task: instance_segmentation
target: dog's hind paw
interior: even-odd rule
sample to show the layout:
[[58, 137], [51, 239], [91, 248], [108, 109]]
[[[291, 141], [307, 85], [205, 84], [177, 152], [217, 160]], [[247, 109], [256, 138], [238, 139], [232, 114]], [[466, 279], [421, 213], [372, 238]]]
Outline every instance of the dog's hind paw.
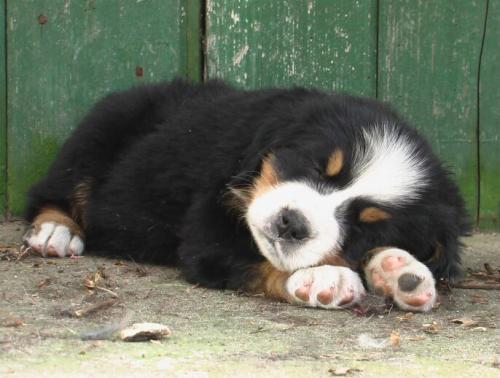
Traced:
[[401, 309], [413, 311], [420, 311], [425, 312], [431, 310], [437, 299], [437, 294], [435, 286], [435, 281], [431, 272], [426, 266], [406, 251], [396, 248], [388, 248], [375, 254], [368, 263], [364, 270], [366, 278], [369, 288], [376, 293], [392, 299]]
[[358, 274], [348, 268], [336, 266], [324, 265], [316, 267], [300, 269], [293, 273], [288, 279], [285, 286], [287, 293], [293, 300], [293, 302], [313, 307], [319, 307], [328, 309], [345, 308], [361, 302], [365, 295], [365, 290]]
[[23, 237], [23, 241], [25, 245], [44, 257], [49, 256], [57, 257], [74, 256], [78, 256], [82, 254], [84, 250], [84, 243], [81, 237], [72, 233], [69, 227], [55, 222], [45, 222], [38, 225], [34, 226], [29, 229]]

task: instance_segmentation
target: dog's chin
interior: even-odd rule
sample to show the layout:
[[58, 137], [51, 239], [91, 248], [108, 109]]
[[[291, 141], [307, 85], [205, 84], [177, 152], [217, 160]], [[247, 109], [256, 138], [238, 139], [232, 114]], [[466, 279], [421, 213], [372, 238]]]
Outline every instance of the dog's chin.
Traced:
[[299, 269], [306, 268], [317, 265], [321, 261], [325, 254], [321, 253], [308, 253], [313, 251], [308, 250], [308, 242], [298, 243], [300, 244], [286, 242], [267, 233], [256, 227], [251, 227], [252, 234], [261, 254], [276, 268], [281, 271], [289, 272], [293, 272]]
[[283, 261], [283, 257], [280, 252], [278, 246], [276, 239], [266, 233], [259, 228], [253, 225], [250, 225], [251, 232], [261, 254], [276, 268], [282, 271], [288, 271], [287, 266]]

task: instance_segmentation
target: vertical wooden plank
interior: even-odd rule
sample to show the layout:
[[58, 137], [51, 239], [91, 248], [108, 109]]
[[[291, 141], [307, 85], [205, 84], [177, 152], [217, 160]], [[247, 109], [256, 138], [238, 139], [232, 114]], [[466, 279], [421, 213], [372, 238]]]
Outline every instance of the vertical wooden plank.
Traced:
[[5, 32], [6, 28], [5, 17], [5, 2], [1, 0], [0, 5], [0, 218], [6, 214], [6, 197], [7, 193], [6, 186], [6, 175], [7, 164], [6, 160], [7, 156], [6, 152], [7, 148], [7, 130], [6, 97], [7, 93], [6, 80], [6, 41]]
[[376, 1], [326, 0], [274, 1], [248, 0], [207, 0], [206, 32], [207, 40], [207, 74], [209, 78], [221, 77], [240, 85], [253, 88], [275, 85], [279, 86], [296, 85], [313, 86], [331, 90], [342, 90], [364, 95], [375, 95], [376, 47]]
[[500, 229], [500, 63], [500, 0], [490, 0], [487, 15], [485, 37], [484, 41], [480, 75], [480, 142], [479, 146], [480, 152], [480, 213], [479, 226], [483, 229]]
[[379, 97], [392, 102], [396, 108], [427, 136], [436, 151], [444, 160], [453, 172], [465, 198], [470, 214], [475, 218], [477, 211], [478, 192], [477, 187], [477, 87], [479, 59], [482, 39], [485, 9], [485, 0], [453, 1], [402, 0], [397, 2], [381, 0], [379, 12], [379, 70], [378, 91]]
[[87, 0], [77, 1], [63, 0], [8, 1], [7, 16], [8, 65], [8, 139], [8, 182], [9, 206], [12, 212], [18, 214], [22, 211], [26, 189], [44, 173], [59, 146], [81, 117], [98, 98], [112, 91], [147, 81], [156, 81], [187, 74], [186, 49], [186, 9], [182, 0], [105, 1]]
[[198, 83], [202, 80], [202, 67], [203, 63], [202, 58], [202, 33], [201, 26], [203, 18], [204, 18], [201, 0], [186, 0], [183, 9], [185, 9], [185, 17], [181, 17], [181, 21], [185, 24], [185, 29], [186, 41], [185, 45], [186, 51], [186, 74], [187, 78]]

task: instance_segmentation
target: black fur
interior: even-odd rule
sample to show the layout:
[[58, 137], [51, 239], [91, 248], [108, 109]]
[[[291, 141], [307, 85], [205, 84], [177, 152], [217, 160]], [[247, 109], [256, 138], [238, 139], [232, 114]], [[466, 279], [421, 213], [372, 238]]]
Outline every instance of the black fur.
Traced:
[[[401, 247], [428, 264], [436, 277], [453, 277], [459, 273], [459, 236], [469, 231], [463, 203], [458, 191], [425, 141], [387, 106], [376, 101], [298, 88], [248, 91], [234, 89], [219, 81], [196, 85], [177, 80], [169, 83], [139, 87], [110, 95], [96, 105], [66, 142], [46, 176], [30, 190], [26, 217], [30, 222], [41, 207], [51, 203], [70, 213], [72, 190], [83, 180], [90, 182], [91, 192], [85, 217], [86, 249], [95, 253], [128, 256], [138, 259], [177, 264], [188, 280], [209, 287], [241, 288], [245, 286], [251, 266], [263, 260], [240, 214], [228, 208], [225, 199], [229, 187], [237, 188], [248, 187], [259, 171], [263, 157], [273, 151], [281, 180], [304, 178], [315, 181], [322, 190], [349, 184], [349, 157], [345, 161], [346, 168], [335, 178], [324, 177], [318, 171], [335, 146], [341, 147], [350, 157], [352, 141], [359, 135], [361, 125], [375, 125], [387, 120], [394, 123], [417, 144], [429, 170], [432, 183], [416, 203], [391, 210], [392, 220], [368, 224], [359, 223], [357, 216], [360, 210], [371, 203], [361, 197], [349, 205], [343, 223], [347, 236], [342, 246], [344, 258], [357, 263], [370, 248], [388, 245]], [[437, 249], [443, 250], [437, 259], [431, 259]]]

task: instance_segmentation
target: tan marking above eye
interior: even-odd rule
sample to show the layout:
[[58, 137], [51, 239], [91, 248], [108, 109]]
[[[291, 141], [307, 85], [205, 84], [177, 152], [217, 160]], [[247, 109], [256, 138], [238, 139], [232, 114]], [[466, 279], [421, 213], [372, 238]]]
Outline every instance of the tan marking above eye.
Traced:
[[334, 176], [338, 174], [341, 170], [343, 166], [344, 158], [344, 156], [342, 150], [338, 149], [336, 149], [330, 156], [327, 164], [325, 172], [327, 176]]
[[263, 160], [261, 168], [259, 177], [255, 181], [253, 185], [252, 192], [252, 199], [259, 195], [271, 189], [276, 186], [279, 182], [278, 176], [276, 171], [272, 164], [272, 160], [274, 160], [274, 155], [270, 155]]
[[263, 160], [259, 175], [254, 180], [250, 187], [238, 188], [232, 188], [226, 193], [230, 195], [226, 197], [225, 201], [228, 207], [244, 212], [252, 201], [257, 197], [272, 189], [279, 184], [278, 174], [272, 164], [272, 160], [274, 160], [274, 156], [270, 154]]
[[372, 223], [380, 221], [389, 219], [391, 217], [390, 214], [383, 210], [379, 208], [375, 207], [367, 207], [360, 212], [359, 219], [362, 222], [368, 223]]

